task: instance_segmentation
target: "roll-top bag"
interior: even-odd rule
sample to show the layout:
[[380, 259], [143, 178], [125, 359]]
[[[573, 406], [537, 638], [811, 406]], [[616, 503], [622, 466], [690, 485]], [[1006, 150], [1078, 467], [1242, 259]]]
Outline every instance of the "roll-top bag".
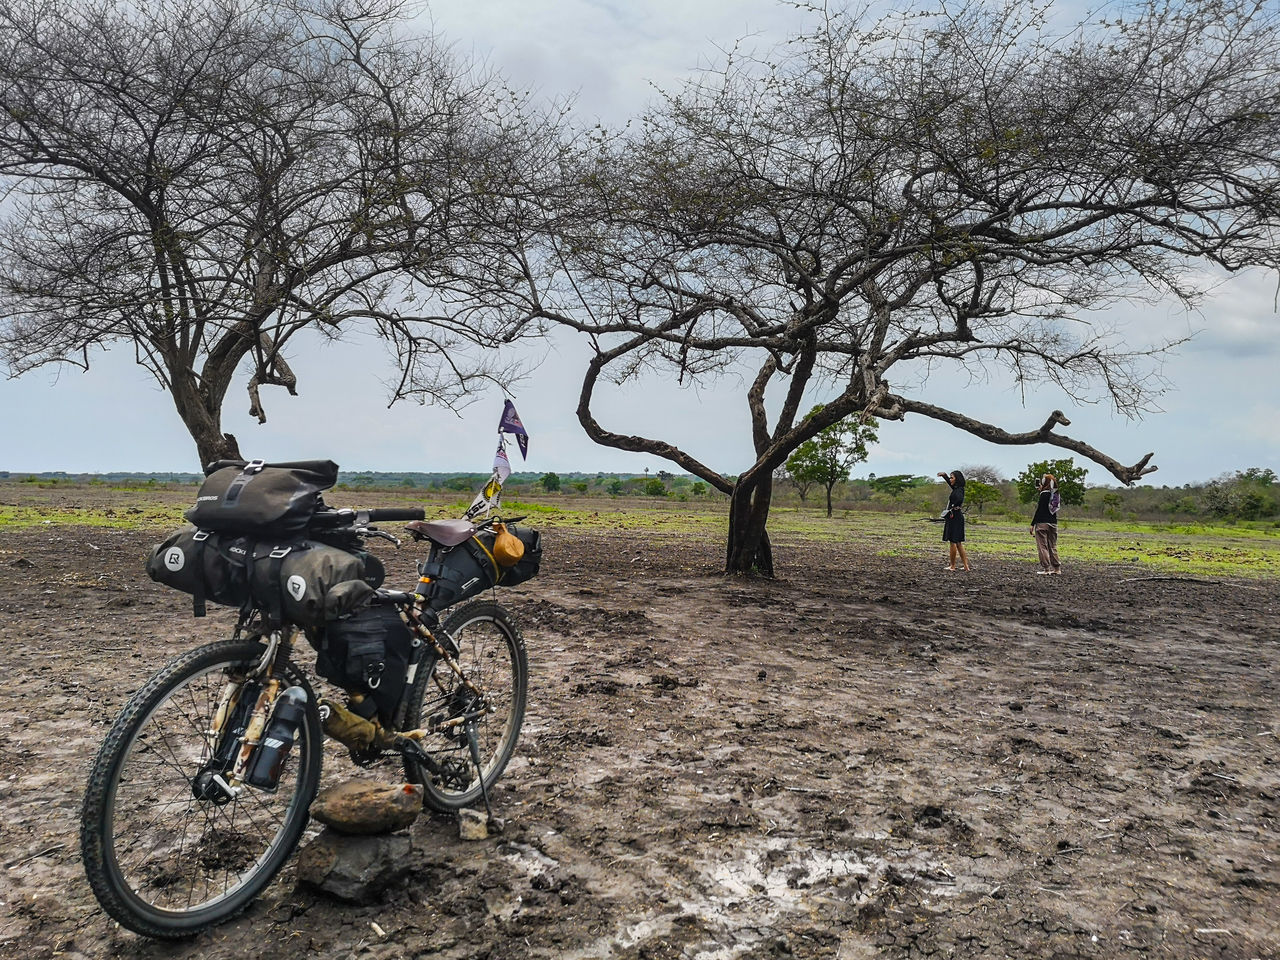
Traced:
[[337, 482], [338, 466], [331, 461], [306, 461], [269, 464], [262, 461], [221, 460], [209, 465], [195, 505], [185, 515], [187, 520], [202, 530], [250, 534], [265, 538], [285, 538], [302, 536], [316, 511], [322, 504], [322, 493]]
[[153, 550], [146, 567], [149, 576], [156, 581], [192, 595], [195, 615], [204, 616], [206, 601], [241, 608], [256, 608], [265, 612], [273, 623], [291, 622], [303, 626], [318, 626], [328, 619], [343, 616], [367, 602], [374, 592], [361, 557], [333, 546], [307, 541], [277, 543], [224, 533], [187, 529], [179, 530]]
[[482, 531], [468, 541], [447, 550], [434, 549], [429, 559], [419, 564], [420, 582], [416, 592], [426, 597], [429, 606], [438, 611], [496, 586], [511, 586], [527, 581], [538, 573], [542, 554], [541, 537], [539, 531], [511, 526], [506, 530], [524, 544], [523, 556], [511, 566], [505, 566], [494, 553], [495, 533], [491, 530]]

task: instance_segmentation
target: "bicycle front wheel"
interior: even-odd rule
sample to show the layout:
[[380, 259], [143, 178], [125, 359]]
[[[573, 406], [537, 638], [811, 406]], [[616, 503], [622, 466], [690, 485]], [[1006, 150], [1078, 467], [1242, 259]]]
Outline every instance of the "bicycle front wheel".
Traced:
[[[486, 791], [499, 779], [514, 751], [525, 712], [528, 678], [527, 654], [520, 630], [506, 610], [496, 603], [482, 601], [465, 605], [446, 618], [441, 628], [452, 638], [459, 651], [457, 658], [460, 674], [441, 661], [415, 678], [408, 695], [404, 729], [423, 728], [431, 731], [420, 743], [439, 768], [434, 773], [413, 760], [405, 759], [406, 778], [424, 786], [424, 804], [437, 811], [450, 812], [476, 803]], [[471, 750], [465, 718], [471, 718], [480, 754], [479, 775]]]
[[284, 686], [299, 685], [308, 691], [308, 704], [292, 750], [274, 793], [243, 785], [234, 795], [209, 786], [212, 722], [227, 684], [241, 681], [267, 649], [261, 642], [230, 640], [195, 649], [170, 662], [130, 699], [110, 730], [92, 766], [82, 812], [81, 837], [82, 858], [93, 892], [107, 913], [129, 929], [148, 936], [166, 938], [190, 936], [243, 910], [281, 869], [301, 837], [319, 781], [322, 753], [322, 733], [314, 695], [298, 667], [286, 662], [279, 678]]

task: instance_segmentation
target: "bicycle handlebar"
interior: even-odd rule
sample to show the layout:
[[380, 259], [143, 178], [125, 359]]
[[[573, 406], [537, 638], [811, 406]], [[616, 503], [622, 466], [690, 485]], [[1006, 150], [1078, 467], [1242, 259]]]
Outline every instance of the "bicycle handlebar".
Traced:
[[390, 508], [388, 509], [371, 509], [367, 511], [370, 522], [387, 521], [422, 521], [425, 517], [425, 511], [421, 508]]
[[378, 521], [421, 520], [425, 519], [425, 511], [421, 508], [390, 508], [361, 510], [345, 509], [332, 509], [317, 513], [312, 519], [310, 525], [318, 529], [329, 529], [353, 525], [364, 526]]

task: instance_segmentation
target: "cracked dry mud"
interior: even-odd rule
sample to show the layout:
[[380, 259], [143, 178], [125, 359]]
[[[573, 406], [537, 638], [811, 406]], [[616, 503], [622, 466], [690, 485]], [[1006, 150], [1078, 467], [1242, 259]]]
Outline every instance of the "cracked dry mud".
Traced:
[[[167, 658], [227, 632], [227, 612], [193, 621], [185, 598], [146, 581], [140, 561], [153, 537], [134, 532], [49, 528], [6, 533], [0, 543], [0, 657], [4, 718], [0, 739], [0, 957], [401, 957], [477, 958], [1038, 957], [1277, 958], [1280, 945], [1280, 583], [1132, 581], [1133, 567], [1070, 568], [1063, 578], [1032, 577], [1032, 562], [976, 558], [973, 575], [943, 574], [938, 558], [881, 557], [861, 544], [779, 544], [780, 582], [751, 582], [718, 576], [718, 543], [548, 530], [543, 576], [500, 597], [518, 612], [528, 644], [532, 690], [521, 745], [494, 798], [507, 832], [484, 843], [462, 843], [451, 822], [424, 817], [414, 826], [411, 874], [376, 907], [347, 907], [295, 889], [290, 866], [247, 913], [184, 944], [154, 944], [119, 929], [97, 909], [78, 862], [78, 812], [88, 763], [122, 702]], [[331, 747], [322, 786], [361, 773]], [[409, 552], [384, 556], [393, 577], [411, 572]]]

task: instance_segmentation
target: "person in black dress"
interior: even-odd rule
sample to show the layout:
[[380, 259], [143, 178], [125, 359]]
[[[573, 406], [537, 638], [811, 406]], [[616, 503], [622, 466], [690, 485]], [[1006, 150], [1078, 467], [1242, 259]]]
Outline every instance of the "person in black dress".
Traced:
[[961, 562], [963, 570], [967, 572], [971, 570], [964, 544], [965, 538], [964, 514], [962, 509], [964, 500], [965, 479], [961, 470], [954, 470], [950, 474], [938, 473], [951, 488], [947, 509], [944, 515], [944, 525], [942, 539], [950, 544], [950, 562], [944, 569], [951, 571], [956, 571], [957, 554]]

